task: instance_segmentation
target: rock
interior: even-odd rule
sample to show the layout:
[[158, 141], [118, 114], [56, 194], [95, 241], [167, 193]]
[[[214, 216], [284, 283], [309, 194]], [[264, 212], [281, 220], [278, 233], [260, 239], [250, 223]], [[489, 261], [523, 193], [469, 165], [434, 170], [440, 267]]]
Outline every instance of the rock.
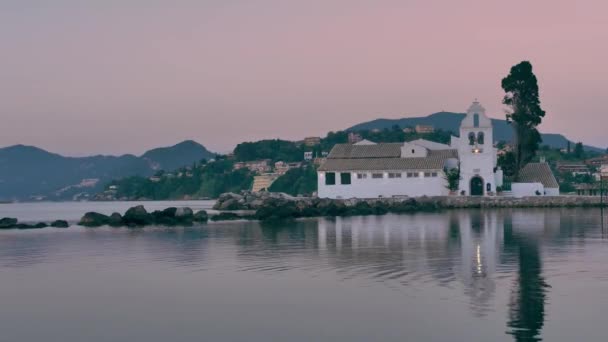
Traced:
[[199, 210], [199, 211], [195, 213], [193, 217], [193, 221], [204, 223], [202, 222], [207, 222], [209, 218], [208, 213], [204, 210]]
[[82, 226], [89, 227], [96, 227], [105, 225], [109, 224], [109, 217], [106, 215], [95, 212], [87, 212], [81, 219], [79, 223], [78, 224]]
[[15, 227], [19, 229], [39, 229], [44, 228], [49, 226], [47, 224], [43, 222], [38, 222], [40, 223], [32, 224], [18, 223]]
[[210, 219], [213, 221], [235, 220], [241, 219], [241, 217], [234, 213], [224, 212], [223, 212], [213, 216], [212, 215]]
[[159, 225], [163, 225], [170, 226], [177, 224], [176, 214], [177, 210], [178, 209], [174, 207], [170, 207], [160, 211], [158, 210], [153, 212], [151, 215], [152, 216], [155, 223]]
[[54, 220], [50, 225], [51, 227], [60, 228], [67, 228], [69, 227], [69, 223], [67, 221], [63, 220]]
[[219, 206], [218, 210], [238, 210], [244, 208], [240, 205], [239, 204], [239, 200], [234, 198], [230, 198], [225, 201]]
[[12, 218], [7, 217], [0, 219], [0, 229], [7, 229], [16, 228], [18, 221], [16, 218]]
[[143, 205], [139, 205], [134, 207], [129, 208], [125, 213], [122, 222], [128, 226], [144, 226], [154, 222], [153, 217], [146, 210]]
[[110, 215], [108, 224], [113, 227], [119, 227], [123, 225], [123, 219], [122, 215], [116, 212], [115, 212]]
[[191, 208], [187, 207], [181, 207], [177, 209], [174, 216], [180, 220], [189, 221], [187, 220], [192, 221], [194, 214]]

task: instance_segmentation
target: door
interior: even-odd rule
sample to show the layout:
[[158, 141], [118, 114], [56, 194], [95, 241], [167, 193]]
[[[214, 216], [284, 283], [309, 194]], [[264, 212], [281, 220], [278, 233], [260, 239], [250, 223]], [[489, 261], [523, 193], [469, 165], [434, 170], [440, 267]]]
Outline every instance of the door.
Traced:
[[470, 186], [470, 192], [471, 196], [483, 196], [484, 192], [483, 189], [484, 183], [482, 178], [478, 176], [476, 176], [471, 179]]

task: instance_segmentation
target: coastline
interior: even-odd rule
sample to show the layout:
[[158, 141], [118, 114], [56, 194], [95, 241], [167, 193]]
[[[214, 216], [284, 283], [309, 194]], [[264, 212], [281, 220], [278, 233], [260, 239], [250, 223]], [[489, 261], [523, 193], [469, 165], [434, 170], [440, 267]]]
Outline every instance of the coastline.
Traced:
[[10, 217], [0, 218], [0, 230], [15, 229], [36, 229], [48, 227], [68, 228], [74, 224], [86, 227], [112, 226], [117, 227], [171, 226], [191, 226], [195, 224], [205, 224], [210, 221], [255, 220], [264, 221], [296, 219], [300, 218], [361, 216], [426, 212], [436, 212], [444, 210], [474, 209], [523, 208], [593, 208], [608, 207], [598, 196], [540, 196], [516, 198], [512, 197], [487, 197], [447, 196], [406, 198], [344, 199], [323, 199], [315, 197], [295, 197], [281, 193], [271, 193], [265, 192], [255, 193], [246, 191], [239, 194], [233, 193], [221, 194], [212, 209], [202, 209], [195, 212], [189, 207], [170, 207], [149, 212], [141, 205], [130, 207], [123, 215], [117, 212], [107, 215], [92, 211], [85, 213], [78, 222], [70, 222], [60, 218], [48, 222], [22, 222]]

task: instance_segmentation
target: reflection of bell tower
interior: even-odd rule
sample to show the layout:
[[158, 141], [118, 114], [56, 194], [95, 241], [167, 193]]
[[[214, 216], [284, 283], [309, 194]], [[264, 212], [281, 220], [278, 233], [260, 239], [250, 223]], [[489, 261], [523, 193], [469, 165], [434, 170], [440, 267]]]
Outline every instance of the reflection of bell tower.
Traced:
[[496, 192], [496, 186], [494, 176], [494, 168], [496, 165], [496, 152], [493, 146], [493, 133], [491, 120], [486, 116], [484, 107], [478, 102], [474, 101], [469, 108], [465, 117], [461, 123], [460, 130], [460, 137], [458, 140], [458, 150], [460, 162], [461, 174], [460, 189], [467, 195], [487, 195], [491, 192]]

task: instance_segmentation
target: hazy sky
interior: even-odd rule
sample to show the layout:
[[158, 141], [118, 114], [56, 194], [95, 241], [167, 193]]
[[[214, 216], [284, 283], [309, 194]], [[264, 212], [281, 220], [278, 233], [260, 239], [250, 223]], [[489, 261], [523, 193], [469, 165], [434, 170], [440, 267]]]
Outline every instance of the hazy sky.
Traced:
[[563, 133], [572, 139], [603, 147], [608, 146], [606, 95], [608, 88], [608, 1], [515, 0], [505, 1], [479, 0], [369, 0], [293, 0], [203, 0], [193, 1], [115, 0], [0, 0], [0, 146], [22, 143], [69, 155], [139, 153], [149, 148], [193, 139], [220, 153], [231, 150], [237, 142], [267, 138], [297, 139], [340, 129], [371, 119], [426, 115], [438, 111], [464, 111], [475, 97], [479, 99], [493, 117], [504, 118], [500, 81], [514, 64], [524, 59], [532, 62], [539, 80], [543, 107], [548, 112], [541, 131]]

